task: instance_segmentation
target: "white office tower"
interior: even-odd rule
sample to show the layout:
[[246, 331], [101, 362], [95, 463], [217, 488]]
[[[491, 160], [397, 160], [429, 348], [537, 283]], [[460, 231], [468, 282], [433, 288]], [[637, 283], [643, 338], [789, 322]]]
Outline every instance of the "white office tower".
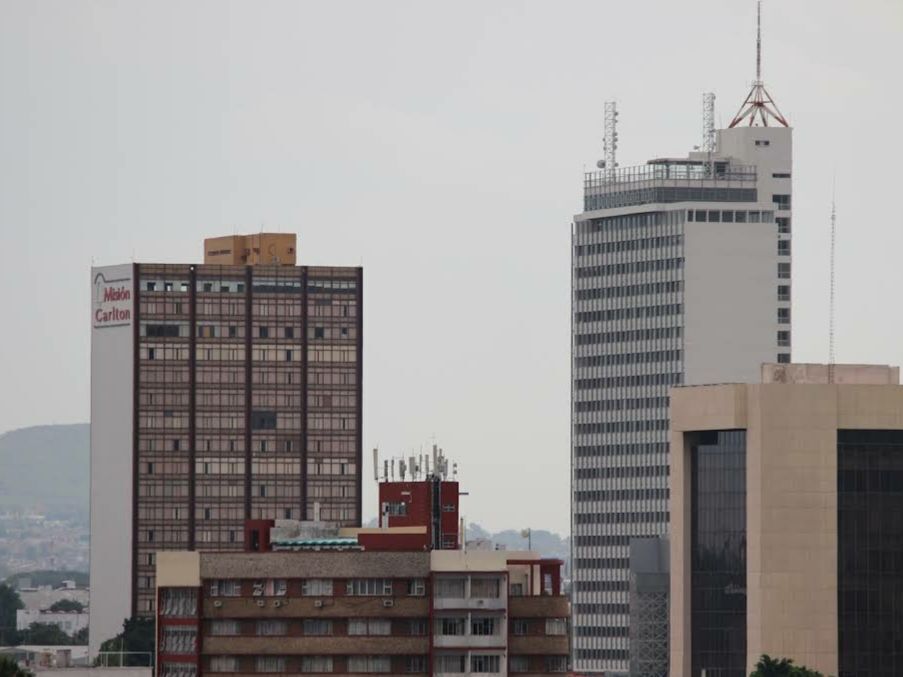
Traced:
[[630, 650], [628, 606], [630, 538], [666, 535], [668, 522], [668, 393], [671, 386], [732, 382], [756, 382], [763, 362], [791, 362], [791, 130], [757, 77], [749, 96], [729, 128], [714, 132], [714, 150], [692, 152], [685, 158], [660, 158], [635, 167], [617, 167], [612, 158], [617, 133], [606, 124], [606, 160], [599, 170], [584, 176], [584, 212], [575, 217], [572, 235], [572, 569], [573, 657], [575, 671], [609, 674], [628, 671]]

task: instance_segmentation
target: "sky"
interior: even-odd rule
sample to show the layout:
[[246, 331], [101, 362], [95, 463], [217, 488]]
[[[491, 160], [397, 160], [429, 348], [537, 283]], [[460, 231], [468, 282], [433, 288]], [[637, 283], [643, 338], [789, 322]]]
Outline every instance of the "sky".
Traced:
[[[701, 142], [703, 91], [716, 92], [716, 124], [724, 127], [740, 106], [754, 77], [755, 3], [751, 0], [518, 1], [126, 2], [0, 0], [0, 233], [6, 256], [0, 268], [0, 308], [5, 326], [0, 345], [0, 429], [89, 420], [89, 266], [133, 261], [199, 262], [204, 236], [268, 230], [297, 233], [302, 264], [364, 265], [364, 448], [399, 457], [439, 443], [459, 465], [465, 518], [492, 529], [534, 527], [567, 533], [569, 508], [569, 255], [571, 218], [581, 209], [582, 173], [601, 157], [603, 101], [619, 102], [619, 162], [623, 167], [686, 152]], [[897, 0], [764, 0], [763, 74], [769, 90], [794, 128], [794, 361], [827, 360], [830, 205], [835, 181], [838, 220], [836, 360], [903, 365], [903, 318], [891, 302], [903, 287], [903, 227], [898, 192], [903, 187], [900, 68], [903, 59], [903, 4]], [[375, 514], [375, 489], [368, 460], [364, 470], [365, 517]]]

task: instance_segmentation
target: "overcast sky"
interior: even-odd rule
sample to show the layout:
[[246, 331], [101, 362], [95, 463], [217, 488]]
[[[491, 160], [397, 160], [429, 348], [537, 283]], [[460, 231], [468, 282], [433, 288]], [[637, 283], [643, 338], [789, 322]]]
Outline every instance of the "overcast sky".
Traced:
[[[751, 0], [540, 2], [44, 2], [0, 0], [0, 229], [3, 237], [0, 431], [43, 423], [87, 421], [89, 408], [89, 266], [132, 261], [200, 261], [204, 236], [263, 230], [295, 231], [303, 264], [363, 264], [365, 270], [364, 447], [405, 455], [437, 440], [460, 465], [466, 518], [493, 528], [529, 526], [567, 531], [569, 456], [569, 237], [571, 216], [581, 209], [582, 172], [601, 156], [602, 102], [616, 98], [620, 112], [620, 165], [640, 164], [652, 157], [684, 154], [701, 141], [701, 92], [716, 92], [716, 121], [725, 126], [745, 96], [754, 73], [755, 3]], [[903, 364], [903, 321], [896, 302], [903, 286], [901, 209], [903, 5], [899, 0], [765, 0], [764, 75], [769, 89], [794, 128], [794, 360], [825, 361], [827, 353], [828, 233], [832, 176], [836, 171], [839, 214], [837, 360]], [[375, 514], [370, 463], [365, 468], [365, 510]]]

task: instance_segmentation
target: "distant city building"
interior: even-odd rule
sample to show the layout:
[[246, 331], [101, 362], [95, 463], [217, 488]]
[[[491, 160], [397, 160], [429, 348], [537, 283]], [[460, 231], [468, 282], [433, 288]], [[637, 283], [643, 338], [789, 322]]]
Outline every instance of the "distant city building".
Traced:
[[672, 385], [756, 381], [761, 363], [791, 361], [792, 131], [758, 80], [731, 126], [715, 131], [711, 108], [702, 149], [681, 157], [655, 158], [640, 166], [622, 167], [615, 162], [617, 112], [612, 103], [606, 106], [606, 160], [584, 177], [584, 212], [575, 216], [572, 233], [572, 451], [572, 589], [575, 669], [581, 672], [628, 672], [630, 655], [629, 547], [631, 539], [666, 536], [669, 522], [668, 475], [668, 392]]
[[[457, 482], [437, 483], [429, 480], [387, 483], [379, 494], [384, 498], [399, 490], [411, 492], [404, 502], [408, 525], [369, 529], [338, 529], [324, 523], [248, 523], [245, 553], [160, 552], [157, 562], [157, 674], [161, 677], [194, 677], [199, 674], [282, 672], [423, 674], [547, 674], [568, 672], [568, 601], [561, 593], [560, 574], [562, 562], [530, 552], [433, 549], [432, 523], [458, 501]], [[441, 486], [445, 499], [434, 501], [436, 486]]]
[[16, 630], [27, 630], [32, 623], [54, 625], [67, 634], [72, 635], [83, 629], [88, 627], [89, 615], [88, 611], [78, 612], [57, 612], [45, 610], [18, 609], [16, 613]]
[[132, 264], [92, 268], [91, 499], [91, 648], [119, 633], [124, 617], [153, 615], [155, 604], [155, 552], [169, 550], [242, 551], [244, 522], [249, 519], [312, 519], [315, 503], [322, 519], [347, 527], [361, 524], [361, 476], [362, 272], [361, 268], [295, 266], [295, 235], [263, 234], [206, 240], [204, 264]]
[[903, 388], [899, 384], [899, 368], [886, 366], [773, 364], [763, 366], [763, 382], [675, 388], [671, 396], [671, 677], [746, 677], [762, 654], [790, 658], [826, 675], [892, 677], [903, 675]]

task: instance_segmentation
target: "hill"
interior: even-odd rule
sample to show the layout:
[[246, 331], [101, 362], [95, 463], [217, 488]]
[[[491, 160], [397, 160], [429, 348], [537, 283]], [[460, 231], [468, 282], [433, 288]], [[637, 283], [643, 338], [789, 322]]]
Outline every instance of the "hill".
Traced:
[[14, 430], [0, 436], [0, 511], [34, 511], [43, 513], [50, 517], [87, 520], [89, 505], [89, 467], [90, 445], [88, 424], [38, 426]]

